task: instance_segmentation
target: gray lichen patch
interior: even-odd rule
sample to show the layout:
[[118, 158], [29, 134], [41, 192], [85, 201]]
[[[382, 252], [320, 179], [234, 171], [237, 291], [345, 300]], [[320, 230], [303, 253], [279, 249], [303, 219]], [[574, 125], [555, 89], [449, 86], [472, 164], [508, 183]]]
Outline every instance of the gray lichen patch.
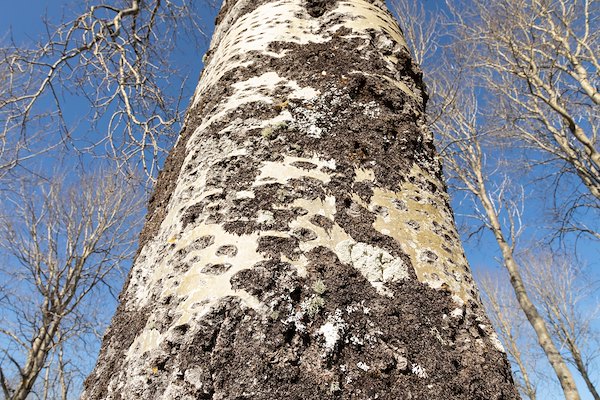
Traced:
[[338, 342], [342, 339], [344, 331], [347, 329], [346, 324], [342, 317], [342, 312], [338, 308], [333, 314], [329, 316], [326, 322], [319, 328], [318, 333], [323, 336], [325, 351], [326, 349], [326, 355], [332, 353], [335, 349], [338, 344]]
[[341, 261], [350, 265], [357, 269], [377, 288], [379, 292], [389, 295], [392, 295], [385, 287], [386, 282], [395, 282], [409, 277], [408, 271], [407, 267], [401, 259], [393, 256], [386, 251], [368, 244], [353, 241], [349, 239], [337, 244], [335, 248], [336, 252]]

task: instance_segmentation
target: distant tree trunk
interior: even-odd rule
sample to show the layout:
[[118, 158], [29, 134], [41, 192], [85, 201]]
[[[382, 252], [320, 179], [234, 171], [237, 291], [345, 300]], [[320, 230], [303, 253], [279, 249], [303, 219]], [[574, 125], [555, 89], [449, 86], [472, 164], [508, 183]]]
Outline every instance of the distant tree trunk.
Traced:
[[288, 0], [226, 0], [222, 6], [202, 77], [188, 113], [186, 125], [160, 176], [141, 239], [140, 250], [121, 298], [120, 306], [104, 340], [98, 364], [86, 381], [83, 399], [370, 399], [517, 399], [508, 363], [482, 307], [458, 238], [435, 150], [424, 120], [425, 96], [419, 69], [411, 61], [400, 30], [382, 1]]

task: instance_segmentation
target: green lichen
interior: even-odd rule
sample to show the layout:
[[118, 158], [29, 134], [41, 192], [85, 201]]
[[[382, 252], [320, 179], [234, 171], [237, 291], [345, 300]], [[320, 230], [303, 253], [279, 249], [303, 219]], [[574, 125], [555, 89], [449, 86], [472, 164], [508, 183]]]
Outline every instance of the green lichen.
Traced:
[[306, 303], [305, 310], [309, 317], [311, 318], [315, 316], [321, 311], [325, 304], [325, 300], [320, 296], [316, 295], [313, 295]]
[[333, 382], [331, 382], [329, 390], [330, 393], [332, 394], [340, 391], [341, 389], [339, 382], [335, 381]]
[[280, 131], [287, 128], [287, 122], [284, 121], [269, 125], [265, 127], [261, 130], [261, 136], [266, 139], [270, 139], [275, 137], [279, 131]]
[[320, 278], [313, 283], [312, 289], [316, 294], [321, 295], [326, 292], [327, 289], [325, 284]]

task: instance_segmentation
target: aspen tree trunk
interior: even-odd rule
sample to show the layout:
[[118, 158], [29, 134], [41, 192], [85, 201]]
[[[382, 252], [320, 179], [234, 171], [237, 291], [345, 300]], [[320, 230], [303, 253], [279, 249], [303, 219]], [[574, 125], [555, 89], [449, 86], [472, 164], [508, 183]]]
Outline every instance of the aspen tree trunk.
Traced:
[[517, 399], [507, 360], [482, 308], [457, 235], [432, 138], [424, 123], [425, 96], [419, 69], [411, 61], [400, 30], [381, 0], [226, 0], [222, 7], [204, 69], [181, 136], [167, 161], [151, 203], [139, 253], [121, 297], [121, 304], [104, 340], [97, 366], [86, 382], [83, 399]]

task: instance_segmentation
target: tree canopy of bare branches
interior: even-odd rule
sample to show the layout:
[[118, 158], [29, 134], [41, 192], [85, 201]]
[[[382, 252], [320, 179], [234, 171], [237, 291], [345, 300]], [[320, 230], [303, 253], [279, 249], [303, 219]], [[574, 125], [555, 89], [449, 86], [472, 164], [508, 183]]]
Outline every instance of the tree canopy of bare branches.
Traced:
[[[600, 156], [598, 130], [600, 126], [600, 62], [600, 1], [594, 0], [474, 0], [467, 6], [457, 6], [453, 8], [458, 38], [468, 50], [469, 63], [481, 86], [494, 97], [494, 111], [504, 122], [502, 135], [511, 140], [518, 140], [531, 152], [542, 152], [545, 156], [543, 162], [556, 162], [560, 169], [555, 174], [559, 176], [565, 172], [576, 175], [586, 187], [588, 196], [577, 197], [575, 207], [600, 207]], [[565, 221], [565, 226], [570, 227], [569, 221]]]
[[[184, 78], [173, 61], [173, 52], [180, 37], [192, 42], [201, 43], [203, 31], [197, 24], [197, 11], [200, 5], [188, 0], [159, 0], [133, 1], [89, 2], [74, 5], [74, 10], [84, 10], [79, 14], [69, 10], [66, 17], [56, 25], [46, 21], [46, 34], [34, 47], [10, 42], [0, 47], [0, 69], [2, 76], [0, 83], [0, 174], [34, 157], [65, 146], [77, 152], [112, 158], [123, 166], [141, 168], [151, 178], [155, 177], [158, 163], [172, 144], [180, 126], [182, 111], [180, 100]], [[83, 128], [77, 126], [68, 109], [86, 104]]]
[[[85, 302], [93, 291], [103, 290], [104, 296], [110, 296], [107, 285], [113, 285], [114, 274], [125, 267], [135, 248], [142, 207], [141, 198], [131, 186], [118, 175], [105, 172], [81, 177], [80, 181], [70, 183], [60, 179], [41, 184], [36, 188], [31, 187], [32, 182], [22, 184], [18, 191], [8, 195], [0, 214], [0, 246], [3, 262], [0, 272], [1, 281], [5, 283], [0, 290], [0, 302], [3, 324], [0, 328], [0, 383], [6, 399], [25, 399], [35, 387], [39, 396], [57, 387], [49, 383], [50, 378], [60, 380], [64, 397], [71, 388], [67, 376], [73, 367], [65, 364], [67, 360], [63, 355], [66, 345], [76, 339], [83, 340], [98, 329], [99, 322], [94, 315], [101, 310]], [[42, 381], [49, 384], [35, 384], [40, 374], [47, 374]], [[105, 299], [102, 304], [111, 304]]]

